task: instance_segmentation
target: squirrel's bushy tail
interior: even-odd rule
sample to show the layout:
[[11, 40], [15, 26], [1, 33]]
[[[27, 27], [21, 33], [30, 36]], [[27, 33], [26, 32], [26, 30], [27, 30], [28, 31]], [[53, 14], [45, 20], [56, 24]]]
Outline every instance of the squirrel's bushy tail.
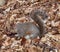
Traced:
[[[48, 17], [48, 16], [45, 11], [39, 10], [40, 9], [36, 10], [33, 10], [30, 14], [31, 18], [37, 23], [39, 27], [40, 33], [41, 34], [44, 34], [45, 30], [45, 28], [43, 20]], [[41, 16], [43, 18], [38, 17]], [[40, 35], [40, 36], [41, 36], [42, 35]]]

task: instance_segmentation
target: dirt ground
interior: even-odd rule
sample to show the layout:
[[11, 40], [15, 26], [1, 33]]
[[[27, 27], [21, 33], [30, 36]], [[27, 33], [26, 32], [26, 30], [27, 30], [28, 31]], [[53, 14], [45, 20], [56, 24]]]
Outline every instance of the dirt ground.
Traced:
[[[60, 0], [0, 0], [0, 52], [52, 52], [50, 51], [55, 52], [60, 52]], [[29, 40], [25, 40], [24, 37], [22, 41], [22, 39], [23, 38], [19, 39], [15, 37], [15, 32], [16, 32], [15, 28], [14, 28], [16, 23], [20, 22], [25, 23], [26, 22], [30, 22], [33, 20], [30, 20], [30, 16], [29, 15], [32, 10], [34, 10], [35, 9], [41, 9], [46, 11], [48, 15], [48, 19], [45, 20], [46, 31], [47, 31], [45, 34], [45, 36], [41, 38], [42, 39], [38, 41], [40, 42], [36, 42], [39, 40], [34, 41], [30, 39]]]

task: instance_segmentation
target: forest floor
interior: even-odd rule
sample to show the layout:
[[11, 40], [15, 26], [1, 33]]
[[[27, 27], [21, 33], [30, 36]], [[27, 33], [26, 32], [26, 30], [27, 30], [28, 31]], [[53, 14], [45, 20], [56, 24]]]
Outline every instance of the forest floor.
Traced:
[[[60, 52], [60, 0], [0, 0], [0, 52], [51, 52], [49, 51], [56, 52]], [[45, 23], [46, 27], [46, 31], [47, 31], [44, 37], [42, 37], [40, 41], [39, 42], [39, 43], [32, 40], [31, 39], [27, 40], [18, 39], [13, 35], [15, 35], [14, 32], [15, 34], [15, 29], [14, 28], [16, 23], [21, 22], [23, 22], [21, 23], [32, 21], [28, 18], [30, 18], [29, 13], [33, 10], [35, 9], [41, 9], [46, 11], [48, 15], [48, 19], [46, 19]], [[38, 41], [37, 39], [36, 41]]]

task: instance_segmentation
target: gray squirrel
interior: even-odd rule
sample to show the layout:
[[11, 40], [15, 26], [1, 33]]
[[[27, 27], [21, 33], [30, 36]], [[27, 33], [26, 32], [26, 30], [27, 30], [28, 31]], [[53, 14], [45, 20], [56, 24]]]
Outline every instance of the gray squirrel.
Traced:
[[[45, 28], [44, 24], [43, 19], [47, 18], [48, 16], [45, 11], [43, 11], [38, 9], [36, 10], [32, 10], [32, 12], [30, 14], [31, 18], [39, 25], [36, 25], [31, 22], [21, 23], [17, 23], [16, 26], [17, 33], [18, 37], [23, 37], [27, 39], [33, 39], [37, 37], [38, 35], [40, 38], [44, 36]], [[42, 16], [42, 20], [40, 17], [38, 16]]]

